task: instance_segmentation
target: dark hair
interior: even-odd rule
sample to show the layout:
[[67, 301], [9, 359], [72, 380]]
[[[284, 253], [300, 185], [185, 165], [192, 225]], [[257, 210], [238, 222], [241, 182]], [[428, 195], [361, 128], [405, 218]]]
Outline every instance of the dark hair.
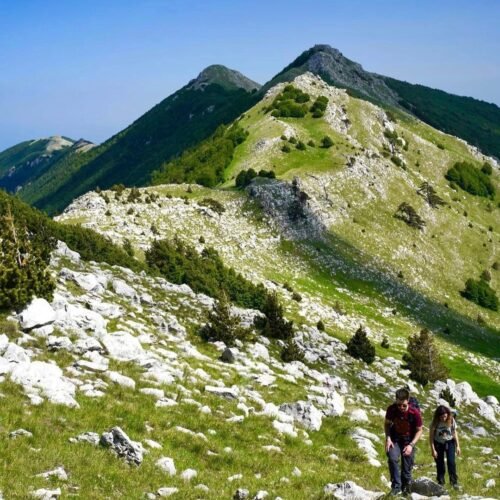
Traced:
[[441, 415], [447, 414], [446, 415], [448, 416], [446, 421], [448, 426], [451, 426], [453, 419], [453, 415], [451, 409], [444, 405], [439, 405], [436, 409], [434, 413], [432, 423], [431, 425], [435, 427], [440, 420]]
[[407, 400], [409, 400], [410, 393], [409, 393], [408, 389], [404, 388], [400, 388], [402, 389], [398, 389], [395, 394], [396, 400], [402, 401]]

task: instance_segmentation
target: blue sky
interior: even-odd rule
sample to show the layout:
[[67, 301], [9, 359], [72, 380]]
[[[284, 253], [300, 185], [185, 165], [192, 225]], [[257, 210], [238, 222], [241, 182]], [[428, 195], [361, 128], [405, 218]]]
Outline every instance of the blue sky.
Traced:
[[362, 64], [365, 69], [393, 77], [500, 104], [500, 1], [494, 0], [419, 0], [336, 1], [228, 0], [99, 0], [40, 1], [36, 0], [0, 0], [0, 151], [23, 140], [58, 134], [101, 142], [125, 127], [158, 102], [184, 85], [209, 64], [221, 63], [263, 84], [306, 49], [317, 43], [326, 43], [341, 50], [345, 56]]

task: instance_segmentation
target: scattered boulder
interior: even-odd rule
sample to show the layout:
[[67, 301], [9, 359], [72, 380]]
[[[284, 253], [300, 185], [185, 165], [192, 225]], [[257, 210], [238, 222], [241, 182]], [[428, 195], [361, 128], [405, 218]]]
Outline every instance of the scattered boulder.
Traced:
[[187, 469], [183, 471], [180, 476], [183, 480], [188, 481], [189, 481], [195, 477], [197, 476], [197, 471], [193, 469]]
[[229, 400], [238, 398], [239, 392], [237, 387], [230, 387], [232, 388], [224, 387], [218, 387], [206, 385], [205, 387], [205, 391], [212, 394], [218, 395], [224, 398]]
[[50, 304], [44, 298], [34, 298], [31, 302], [18, 316], [21, 328], [25, 331], [28, 331], [34, 328], [39, 327], [53, 323], [56, 319], [56, 313]]
[[158, 496], [163, 497], [168, 497], [173, 495], [179, 491], [178, 488], [174, 487], [161, 487], [163, 488], [159, 488], [157, 491]]
[[382, 492], [377, 492], [366, 490], [359, 486], [354, 481], [347, 481], [343, 483], [327, 484], [324, 489], [324, 495], [328, 498], [335, 498], [341, 500], [369, 500], [382, 498], [385, 494]]
[[144, 355], [144, 351], [138, 339], [127, 332], [122, 331], [118, 331], [103, 336], [101, 340], [111, 358], [120, 361], [132, 361]]
[[111, 448], [118, 456], [125, 459], [129, 463], [137, 465], [142, 464], [144, 449], [141, 443], [132, 441], [120, 427], [114, 427], [108, 432], [102, 434], [100, 440], [100, 444], [105, 447]]
[[323, 414], [311, 403], [302, 401], [297, 401], [299, 402], [282, 404], [279, 408], [280, 411], [293, 417], [294, 420], [302, 424], [307, 430], [319, 431], [321, 427]]
[[96, 446], [99, 444], [100, 438], [99, 434], [98, 434], [94, 432], [85, 432], [81, 434], [68, 440], [72, 443], [82, 442], [86, 442]]
[[244, 500], [248, 499], [250, 494], [249, 491], [249, 490], [241, 488], [237, 489], [233, 496], [233, 500]]
[[36, 477], [42, 477], [46, 479], [49, 479], [53, 477], [58, 479], [64, 481], [68, 480], [68, 476], [64, 468], [65, 467], [60, 466], [56, 468], [56, 469], [42, 473], [36, 475]]
[[444, 487], [436, 482], [426, 477], [421, 477], [414, 480], [411, 485], [411, 492], [428, 497], [439, 496], [445, 495], [447, 493]]
[[18, 437], [22, 437], [20, 436], [27, 437], [32, 437], [33, 435], [31, 432], [21, 428], [22, 429], [18, 429], [9, 433], [9, 437], [12, 439], [16, 439]]
[[58, 499], [61, 495], [61, 489], [59, 488], [53, 490], [43, 489], [44, 488], [34, 491], [32, 494], [33, 497], [42, 500], [51, 500]]
[[171, 476], [173, 476], [176, 474], [176, 470], [175, 466], [174, 461], [172, 458], [168, 457], [162, 457], [156, 461], [155, 465], [161, 469], [164, 472]]
[[219, 359], [224, 362], [229, 363], [231, 364], [235, 362], [235, 356], [233, 350], [230, 348], [226, 348], [221, 355]]

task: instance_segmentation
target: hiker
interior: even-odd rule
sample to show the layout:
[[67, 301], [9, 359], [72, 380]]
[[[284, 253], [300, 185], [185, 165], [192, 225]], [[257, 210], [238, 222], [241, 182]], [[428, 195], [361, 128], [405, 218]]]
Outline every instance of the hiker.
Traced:
[[439, 405], [435, 411], [430, 428], [429, 437], [429, 442], [432, 456], [435, 460], [437, 469], [437, 482], [441, 485], [445, 485], [445, 474], [446, 470], [445, 461], [445, 454], [447, 463], [450, 482], [453, 488], [459, 490], [458, 480], [456, 472], [455, 454], [460, 455], [461, 453], [456, 427], [456, 423], [451, 410], [443, 405]]
[[[387, 408], [384, 427], [386, 439], [385, 450], [388, 458], [388, 462], [391, 479], [391, 495], [398, 495], [402, 493], [409, 493], [412, 479], [412, 469], [414, 460], [415, 446], [422, 433], [422, 419], [419, 409], [410, 404], [410, 394], [407, 388], [403, 388], [396, 391], [396, 401]], [[398, 466], [401, 458], [401, 474]]]

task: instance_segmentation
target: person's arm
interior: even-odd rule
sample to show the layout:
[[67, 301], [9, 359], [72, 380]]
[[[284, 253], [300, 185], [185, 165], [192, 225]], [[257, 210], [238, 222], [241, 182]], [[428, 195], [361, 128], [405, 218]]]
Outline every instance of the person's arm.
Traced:
[[392, 421], [386, 418], [385, 421], [384, 425], [385, 437], [385, 448], [386, 454], [394, 445], [390, 436], [390, 430], [392, 426]]
[[457, 455], [461, 455], [461, 449], [460, 447], [458, 435], [455, 422], [454, 421], [453, 431], [452, 435], [455, 441], [456, 447], [456, 453]]
[[421, 426], [416, 428], [416, 432], [412, 440], [408, 445], [404, 447], [403, 452], [404, 455], [410, 455], [415, 447], [416, 444], [420, 438], [423, 432], [423, 427]]
[[437, 458], [437, 452], [434, 445], [434, 436], [436, 427], [433, 425], [432, 424], [429, 430], [429, 442], [431, 450], [431, 454], [433, 458]]

